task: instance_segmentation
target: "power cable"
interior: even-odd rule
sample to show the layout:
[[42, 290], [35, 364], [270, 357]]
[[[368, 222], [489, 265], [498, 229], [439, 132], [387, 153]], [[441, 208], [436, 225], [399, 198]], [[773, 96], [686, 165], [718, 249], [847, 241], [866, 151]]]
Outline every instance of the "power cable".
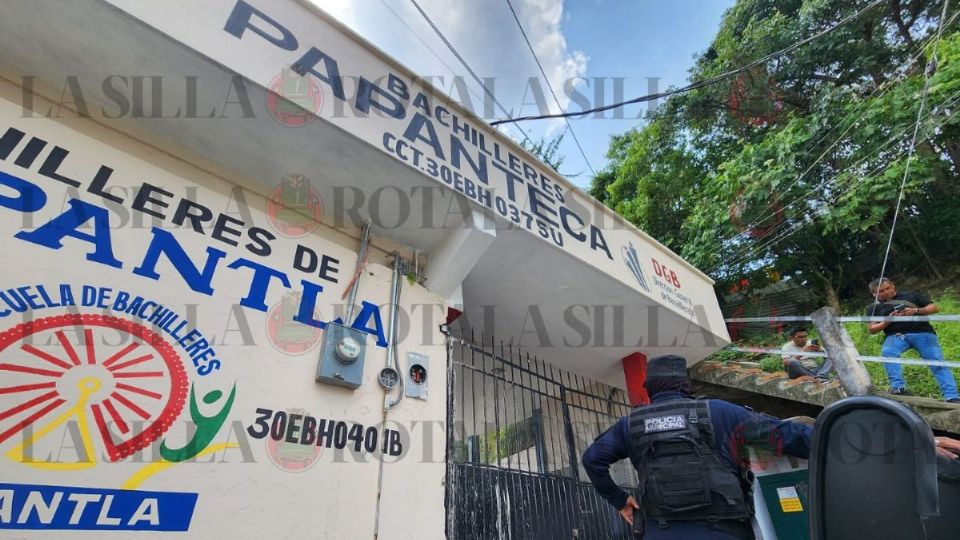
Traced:
[[[827, 202], [825, 206], [817, 210], [814, 216], [806, 215], [802, 220], [792, 223], [785, 229], [781, 231], [775, 236], [769, 239], [761, 245], [749, 246], [740, 252], [739, 258], [735, 260], [722, 263], [716, 266], [709, 271], [711, 272], [723, 266], [734, 266], [751, 259], [768, 248], [779, 243], [796, 232], [798, 230], [815, 221], [815, 218], [824, 215], [830, 208], [830, 204], [836, 204], [842, 196], [855, 187], [855, 183], [840, 191], [835, 197], [832, 202]], [[878, 164], [875, 168], [867, 172], [868, 175], [875, 173], [886, 167], [886, 164]], [[953, 113], [948, 119], [956, 115], [958, 113]], [[898, 155], [902, 154], [902, 152], [894, 155]]]
[[[465, 68], [475, 81], [494, 102], [499, 108], [504, 115], [511, 119], [511, 116], [489, 88], [483, 82], [457, 50], [445, 36], [419, 4], [416, 0], [410, 0], [413, 5], [432, 29], [451, 52]], [[520, 130], [524, 137], [524, 141], [531, 141], [526, 132], [521, 129]], [[490, 126], [496, 126], [498, 122], [491, 122]]]
[[[505, 0], [530, 51], [559, 110], [562, 112], [563, 108], [537, 55], [513, 6], [510, 0]], [[594, 177], [596, 177], [596, 172], [592, 166], [585, 153], [578, 138], [573, 129], [569, 119], [563, 118], [569, 132], [570, 132], [584, 160]]]
[[[862, 120], [862, 115], [855, 110], [846, 115], [834, 128], [826, 130], [800, 159], [805, 157], [832, 133], [842, 125], [847, 125], [842, 134], [808, 167], [784, 191], [788, 191], [802, 180], [826, 155], [832, 148], [842, 141], [845, 135]], [[909, 73], [909, 67], [920, 57], [924, 55], [926, 46], [937, 38], [934, 34], [920, 43], [915, 54], [910, 55], [893, 73], [900, 73], [896, 78], [888, 80], [874, 88], [864, 99], [864, 103], [879, 91], [903, 80]], [[808, 196], [826, 186], [832, 178], [825, 178], [807, 192], [784, 206], [752, 221], [742, 229], [748, 229], [758, 227], [773, 217], [789, 209], [798, 203], [806, 201]], [[784, 238], [800, 227], [795, 223], [785, 220], [764, 233], [760, 240], [769, 241]], [[736, 255], [737, 262], [744, 258], [743, 253], [757, 251], [769, 246], [769, 242], [758, 248], [749, 245], [741, 247]], [[724, 266], [734, 264], [727, 261], [721, 261], [712, 266], [707, 272], [712, 272]], [[896, 141], [899, 136], [907, 132], [909, 127], [881, 145], [880, 149]], [[945, 26], [949, 26], [960, 15], [958, 11], [946, 21]], [[710, 251], [707, 256], [729, 248], [722, 246]], [[720, 240], [727, 243], [741, 234], [738, 233]], [[866, 161], [871, 156], [866, 156], [852, 166], [856, 166]], [[941, 107], [949, 105], [945, 102]], [[785, 234], [781, 234], [788, 228]]]
[[[875, 87], [871, 92], [862, 98], [864, 103], [882, 89], [889, 87], [904, 80], [909, 74], [909, 69], [917, 59], [925, 55], [926, 47], [936, 39], [936, 34], [929, 36], [916, 47], [916, 53], [906, 58], [897, 69], [892, 72], [896, 76], [883, 82]], [[799, 159], [803, 159], [832, 132], [836, 129], [834, 128], [824, 133], [823, 136], [810, 146], [810, 149]], [[844, 117], [844, 121], [854, 118], [856, 122], [863, 119], [855, 110]], [[960, 16], [960, 11], [957, 11], [950, 19], [946, 21], [945, 26], [948, 26]]]
[[[747, 246], [739, 251], [737, 258], [732, 261], [724, 261], [713, 266], [708, 272], [712, 272], [724, 266], [734, 266], [752, 258], [757, 254], [783, 240], [804, 226], [814, 221], [808, 214], [802, 221], [791, 223], [785, 221], [782, 226], [785, 230], [779, 232], [775, 237], [768, 239], [761, 245]], [[830, 205], [839, 202], [840, 198], [856, 186], [857, 182], [854, 177], [849, 185], [842, 189], [832, 197], [832, 202], [826, 202], [824, 207], [817, 210], [817, 216], [821, 215], [830, 209]], [[898, 141], [900, 136], [931, 115], [932, 110], [915, 124], [907, 127], [877, 148], [882, 149]], [[960, 102], [960, 92], [956, 92], [940, 107], [947, 108]], [[888, 166], [886, 163], [881, 163], [864, 173], [864, 177], [875, 173]], [[960, 109], [945, 117], [938, 127], [943, 125], [955, 116], [960, 114]], [[865, 156], [850, 168], [854, 168], [873, 156]], [[901, 155], [903, 151], [894, 154], [890, 157], [895, 157]], [[816, 186], [808, 194], [816, 190]], [[826, 179], [822, 185], [830, 180]]]
[[661, 99], [673, 95], [689, 92], [700, 88], [718, 83], [777, 57], [797, 49], [832, 32], [883, 2], [885, 0], [876, 0], [859, 11], [843, 19], [834, 25], [787, 47], [740, 67], [717, 76], [695, 82], [677, 89], [645, 95], [625, 101], [595, 108], [579, 112], [519, 117], [496, 121], [490, 124], [494, 126], [507, 123], [513, 123], [521, 121], [556, 118], [565, 118], [582, 116], [597, 112], [601, 112], [631, 104]]
[[[397, 11], [392, 8], [386, 0], [379, 0], [383, 5], [434, 57], [456, 77], [458, 72], [448, 64], [404, 19]], [[464, 87], [469, 93], [482, 102], [485, 98], [480, 95], [473, 89], [465, 85]], [[521, 129], [521, 133], [524, 131]], [[525, 140], [529, 140], [527, 137]]]
[[[842, 125], [847, 125], [843, 132], [830, 146], [827, 150], [823, 153], [786, 188], [782, 191], [787, 192], [804, 178], [826, 155], [832, 147], [837, 145], [849, 131], [859, 123], [863, 118], [859, 111], [855, 110], [850, 112], [834, 127], [827, 130], [813, 143], [808, 145], [809, 149], [796, 161], [801, 162], [822, 142]], [[916, 60], [924, 55], [926, 46], [936, 40], [936, 35], [931, 35], [920, 43], [915, 54], [908, 56], [904, 62], [893, 71], [894, 74], [899, 73], [896, 77], [883, 82], [862, 98], [861, 106], [867, 104], [869, 99], [882, 90], [905, 79], [909, 73], [909, 68]], [[826, 184], [830, 179], [825, 179], [805, 194], [785, 205], [755, 219], [740, 229], [747, 230], [758, 227], [795, 205], [806, 200], [807, 196]], [[786, 227], [788, 223], [784, 222], [773, 226], [760, 237], [768, 237], [776, 232], [778, 228]], [[945, 26], [949, 25], [960, 16], [960, 10], [946, 21]], [[727, 242], [740, 235], [742, 231], [722, 239], [721, 242]], [[724, 249], [722, 247], [711, 251], [708, 255]], [[677, 110], [670, 113], [676, 115]]]
[[[840, 142], [847, 133], [863, 120], [863, 116], [855, 109], [848, 114], [836, 127], [828, 130], [822, 135], [798, 161], [802, 161], [807, 155], [841, 125], [852, 119], [844, 131], [832, 144], [783, 191], [785, 193], [800, 182], [827, 154], [830, 150]], [[879, 85], [865, 97], [862, 104], [866, 104], [874, 95], [882, 89], [902, 81], [907, 75], [909, 70], [903, 67], [909, 68], [919, 57], [924, 56], [925, 46], [937, 39], [935, 34], [920, 44], [917, 54], [909, 56], [901, 66], [901, 75], [894, 79], [890, 79]], [[744, 226], [743, 231], [758, 227], [774, 217], [779, 213], [804, 200], [807, 193], [779, 209], [763, 215]], [[960, 14], [960, 10], [947, 21], [946, 25], [951, 24]], [[739, 233], [724, 239], [727, 241], [739, 235]], [[767, 232], [764, 236], [769, 235], [776, 227]]]
[[[882, 285], [889, 256], [903, 198], [907, 179], [909, 175], [911, 162], [916, 149], [916, 141], [923, 111], [928, 96], [930, 79], [937, 67], [937, 54], [942, 34], [943, 25], [949, 3], [949, 0], [944, 0], [943, 9], [937, 35], [937, 40], [933, 47], [931, 60], [924, 72], [924, 82], [918, 114], [918, 118], [914, 130], [901, 184], [899, 190], [897, 201], [882, 265], [879, 281]], [[879, 302], [879, 292], [880, 288], [878, 285], [874, 299], [875, 303]]]
[[[879, 146], [877, 154], [879, 155], [879, 150], [880, 150], [898, 141], [900, 137], [913, 127], [918, 127], [920, 124], [915, 122], [890, 138]], [[831, 178], [826, 178], [818, 184], [814, 186], [807, 192], [799, 197], [792, 203], [788, 207], [797, 202], [804, 201], [809, 195], [818, 191], [822, 188], [825, 188], [830, 181]], [[856, 185], [854, 184], [843, 189], [838, 193], [833, 196], [833, 202], [836, 203], [848, 192]], [[954, 104], [957, 100], [957, 94], [952, 95], [938, 108], [948, 108]], [[865, 156], [846, 169], [852, 169], [857, 167], [872, 157], [870, 156]], [[787, 227], [787, 221], [777, 226], [766, 233], [765, 236], [770, 236], [778, 228]], [[867, 176], [875, 172], [885, 165], [880, 164], [872, 171], [866, 171]], [[771, 244], [769, 242], [763, 246], [759, 246], [761, 250]], [[841, 137], [830, 146], [832, 147], [842, 138], [842, 134]], [[922, 117], [924, 118], [930, 117], [933, 111], [932, 112]], [[928, 41], [933, 42], [936, 37], [931, 37]], [[823, 157], [822, 155], [817, 161], [818, 161]], [[955, 15], [951, 20], [957, 16]], [[950, 115], [951, 118], [954, 115]], [[895, 155], [899, 155], [901, 152]], [[795, 229], [797, 227], [791, 227]], [[751, 249], [748, 246], [747, 249]], [[741, 262], [739, 260], [735, 262]]]
[[[747, 245], [737, 253], [737, 259], [732, 262], [723, 262], [710, 269], [712, 271], [723, 265], [734, 265], [750, 258], [755, 254], [776, 243], [788, 236], [805, 223], [794, 223], [787, 220], [783, 221], [766, 234], [762, 245], [756, 246]], [[883, 149], [900, 140], [902, 136], [914, 126], [910, 125], [884, 142], [875, 149], [878, 155]], [[837, 176], [825, 179], [817, 185], [813, 187], [806, 193], [797, 199], [805, 201], [807, 197], [825, 187], [832, 180], [837, 180]], [[856, 186], [853, 178], [850, 184], [832, 196], [834, 205], [846, 193]], [[874, 156], [872, 154], [862, 157], [847, 169], [854, 169]], [[879, 164], [871, 170], [864, 172], [865, 177], [878, 171], [886, 164]], [[818, 214], [829, 208], [830, 202], [825, 202], [827, 206], [818, 210]], [[960, 95], [958, 92], [951, 101], [956, 101]], [[805, 222], [811, 222], [808, 215]], [[949, 107], [952, 103], [948, 102], [944, 104]], [[840, 188], [843, 185], [838, 183], [836, 187]], [[776, 229], [790, 229], [785, 231]], [[720, 249], [710, 252], [714, 253]]]
[[[739, 252], [735, 260], [721, 263], [713, 267], [710, 271], [711, 272], [723, 266], [735, 266], [751, 259], [768, 248], [781, 242], [798, 230], [815, 221], [815, 218], [826, 214], [830, 209], [832, 204], [839, 202], [840, 198], [856, 186], [856, 182], [851, 180], [851, 184], [834, 195], [832, 201], [826, 201], [824, 206], [816, 210], [813, 216], [805, 215], [801, 221], [791, 222], [774, 236], [766, 240], [760, 245], [747, 246]], [[886, 167], [886, 164], [879, 164], [871, 170], [866, 171], [865, 175], [871, 175]], [[884, 146], [896, 141], [890, 139]], [[894, 157], [904, 153], [899, 151]], [[948, 119], [956, 115], [954, 112]]]
[[[808, 196], [819, 191], [827, 186], [830, 181], [837, 178], [826, 178], [782, 209], [784, 210], [797, 203], [806, 201]], [[917, 124], [915, 123], [908, 126], [898, 133], [892, 136], [886, 141], [877, 147], [878, 152], [889, 145], [898, 141], [900, 137]], [[780, 234], [777, 230], [790, 226], [788, 221], [785, 220], [765, 233], [763, 236], [769, 238], [775, 233]], [[937, 107], [941, 109], [948, 108], [956, 102], [956, 95], [949, 96], [945, 102]], [[862, 158], [852, 165], [846, 168], [849, 170], [857, 167], [871, 158], [872, 154]], [[846, 188], [834, 196], [834, 202], [837, 202], [841, 196], [848, 192], [850, 188]], [[710, 272], [729, 262], [721, 262], [714, 266]], [[747, 246], [739, 252], [742, 254], [746, 250], [751, 250], [751, 246]], [[710, 252], [709, 254], [715, 253], [725, 248], [721, 247]], [[739, 235], [735, 235], [722, 240], [725, 242], [734, 238]], [[830, 146], [834, 146], [842, 138], [843, 134]], [[803, 174], [805, 175], [814, 166], [810, 166]], [[760, 219], [759, 223], [765, 222], [765, 219]], [[929, 117], [932, 111], [923, 117]], [[817, 161], [823, 158], [822, 154]], [[753, 222], [750, 226], [756, 226]]]

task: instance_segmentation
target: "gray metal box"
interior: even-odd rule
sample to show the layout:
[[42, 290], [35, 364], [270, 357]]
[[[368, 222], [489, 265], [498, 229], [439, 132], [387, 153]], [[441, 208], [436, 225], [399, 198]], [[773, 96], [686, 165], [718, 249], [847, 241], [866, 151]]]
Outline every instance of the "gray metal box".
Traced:
[[407, 352], [407, 367], [403, 375], [405, 384], [405, 396], [417, 399], [427, 400], [427, 386], [429, 379], [429, 358], [421, 353]]
[[[362, 383], [367, 334], [361, 331], [335, 323], [327, 323], [324, 333], [316, 375], [316, 382], [346, 387], [352, 389], [358, 388]], [[337, 345], [344, 342], [339, 352]], [[355, 354], [355, 358], [351, 362], [349, 358]]]

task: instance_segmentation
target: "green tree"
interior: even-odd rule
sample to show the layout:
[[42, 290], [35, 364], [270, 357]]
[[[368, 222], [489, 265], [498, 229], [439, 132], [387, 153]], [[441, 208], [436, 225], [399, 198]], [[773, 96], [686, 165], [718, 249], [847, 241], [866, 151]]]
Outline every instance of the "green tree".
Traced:
[[[754, 286], [779, 275], [816, 289], [825, 301], [838, 307], [841, 297], [863, 294], [864, 283], [880, 271], [924, 87], [924, 69], [936, 49], [939, 62], [932, 77], [892, 249], [890, 275], [923, 274], [939, 278], [946, 267], [960, 263], [960, 208], [957, 203], [960, 154], [957, 108], [960, 103], [960, 34], [953, 34], [958, 11], [950, 8], [942, 41], [935, 40], [943, 2], [926, 0], [890, 0], [811, 43], [722, 82], [669, 98], [646, 125], [613, 139], [608, 155], [612, 165], [594, 179], [591, 192], [600, 200], [716, 278], [721, 289], [746, 277]], [[741, 0], [725, 14], [718, 34], [690, 71], [693, 82], [717, 76], [821, 31], [864, 8], [868, 1], [820, 0]]]
[[563, 133], [549, 140], [542, 138], [535, 142], [529, 139], [523, 140], [519, 145], [533, 154], [546, 164], [558, 172], [564, 160], [564, 156], [559, 153], [559, 147], [566, 133]]
[[697, 193], [701, 190], [708, 171], [701, 159], [686, 139], [686, 131], [677, 123], [678, 115], [661, 108], [644, 129], [630, 131], [623, 135], [613, 137], [608, 155], [615, 165], [599, 174], [591, 185], [591, 194], [652, 236], [672, 247], [683, 245], [686, 239], [682, 227], [698, 200]]

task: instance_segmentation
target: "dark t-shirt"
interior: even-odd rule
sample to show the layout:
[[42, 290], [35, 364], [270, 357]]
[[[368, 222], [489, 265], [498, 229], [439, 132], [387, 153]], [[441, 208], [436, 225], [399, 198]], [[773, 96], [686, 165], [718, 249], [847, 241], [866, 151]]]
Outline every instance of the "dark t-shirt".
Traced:
[[[909, 291], [900, 292], [891, 299], [885, 302], [867, 305], [866, 312], [866, 316], [886, 316], [895, 311], [895, 307], [901, 305], [907, 307], [916, 307], [921, 308], [931, 304], [930, 298], [920, 293]], [[883, 330], [886, 335], [890, 335], [900, 333], [936, 333], [929, 322], [898, 322], [889, 324]]]

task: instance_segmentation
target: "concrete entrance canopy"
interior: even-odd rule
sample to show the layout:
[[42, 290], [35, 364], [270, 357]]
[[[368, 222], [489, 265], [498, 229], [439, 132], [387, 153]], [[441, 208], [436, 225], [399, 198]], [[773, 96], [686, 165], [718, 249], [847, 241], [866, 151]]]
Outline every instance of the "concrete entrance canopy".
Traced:
[[[462, 281], [465, 326], [513, 342], [559, 366], [622, 387], [621, 358], [637, 350], [649, 355], [667, 352], [683, 354], [692, 364], [730, 341], [709, 278], [577, 188], [506, 137], [312, 5], [294, 0], [225, 0], [144, 2], [133, 0], [92, 0], [85, 2], [38, 0], [5, 4], [0, 26], [5, 51], [0, 61], [4, 76], [74, 110], [96, 109], [98, 121], [147, 141], [164, 151], [229, 175], [269, 195], [285, 176], [307, 177], [324, 202], [323, 222], [353, 231], [359, 218], [372, 221], [374, 237], [426, 254], [426, 287], [449, 297]], [[33, 111], [40, 116], [64, 111]]]

